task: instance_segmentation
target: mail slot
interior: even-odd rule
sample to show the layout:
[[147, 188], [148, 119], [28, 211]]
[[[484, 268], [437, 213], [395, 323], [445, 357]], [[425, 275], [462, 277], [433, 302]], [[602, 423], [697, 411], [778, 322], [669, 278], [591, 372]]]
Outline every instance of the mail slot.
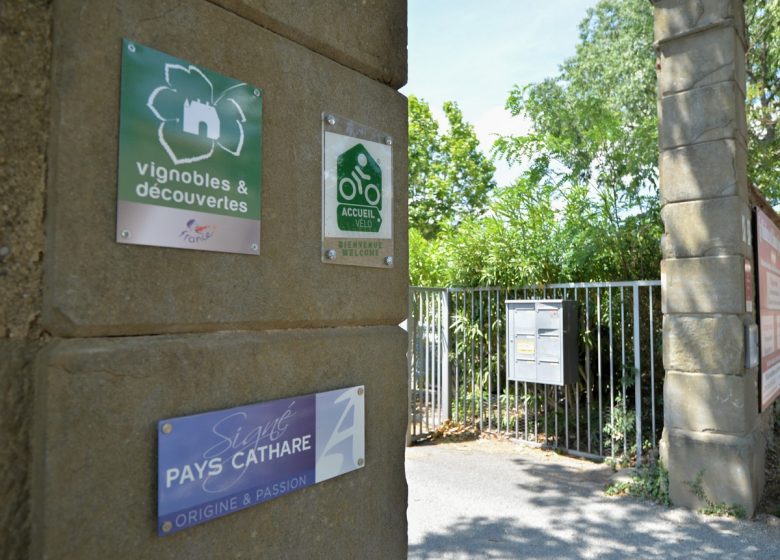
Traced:
[[561, 357], [561, 344], [560, 337], [556, 335], [551, 335], [547, 333], [543, 334], [540, 332], [538, 336], [538, 356], [540, 360], [559, 362]]
[[577, 383], [578, 377], [578, 305], [576, 301], [562, 300], [507, 300], [506, 305], [507, 313], [506, 332], [508, 364], [508, 380], [560, 385]]

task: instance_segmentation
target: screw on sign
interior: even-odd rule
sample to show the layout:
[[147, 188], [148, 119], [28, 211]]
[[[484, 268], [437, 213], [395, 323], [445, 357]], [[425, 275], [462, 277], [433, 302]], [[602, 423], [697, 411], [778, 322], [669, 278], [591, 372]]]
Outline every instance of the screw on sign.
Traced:
[[378, 232], [381, 225], [382, 195], [382, 173], [378, 164], [362, 143], [354, 146], [339, 156], [337, 162], [337, 223], [340, 230], [345, 231], [370, 232]]

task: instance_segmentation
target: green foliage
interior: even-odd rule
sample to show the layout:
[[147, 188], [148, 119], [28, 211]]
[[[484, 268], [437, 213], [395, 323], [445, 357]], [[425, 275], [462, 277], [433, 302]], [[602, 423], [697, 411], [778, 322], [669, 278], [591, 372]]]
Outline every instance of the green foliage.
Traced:
[[[613, 439], [618, 440], [634, 441], [632, 436], [635, 434], [635, 421], [636, 411], [625, 407], [622, 398], [619, 394], [615, 399], [615, 401], [611, 411], [609, 420], [604, 427], [604, 432]], [[634, 453], [636, 445], [635, 442], [632, 446]]]
[[703, 485], [703, 478], [705, 471], [703, 468], [697, 475], [694, 481], [685, 481], [685, 483], [696, 497], [705, 503], [706, 505], [698, 510], [701, 514], [725, 517], [734, 517], [742, 519], [747, 516], [743, 506], [736, 504], [729, 505], [722, 502], [716, 503], [711, 500], [704, 490]]
[[409, 224], [426, 239], [432, 239], [444, 228], [455, 226], [467, 215], [483, 212], [489, 193], [495, 185], [493, 178], [495, 169], [493, 163], [479, 149], [478, 141], [472, 125], [465, 121], [461, 111], [455, 102], [446, 102], [443, 107], [450, 128], [442, 134], [426, 102], [412, 95], [409, 100]]
[[591, 280], [614, 280], [658, 277], [659, 247], [661, 231], [657, 190], [657, 129], [652, 6], [644, 0], [604, 0], [590, 10], [580, 26], [580, 42], [575, 55], [562, 64], [559, 75], [539, 83], [512, 89], [506, 107], [515, 115], [522, 115], [533, 123], [532, 131], [523, 136], [499, 138], [495, 146], [497, 153], [511, 162], [531, 161], [532, 165], [523, 177], [537, 188], [549, 189], [560, 210], [558, 244], [563, 249], [558, 256], [562, 279]]
[[780, 116], [780, 0], [746, 0], [745, 5], [745, 12], [750, 44], [747, 68], [748, 81], [747, 90], [747, 114], [749, 129], [749, 177], [754, 183], [772, 203], [780, 203], [780, 139], [777, 134], [778, 117]]
[[[410, 223], [429, 243], [412, 245], [412, 282], [424, 285], [510, 285], [573, 281], [623, 280], [659, 277], [661, 227], [658, 191], [658, 152], [655, 55], [653, 44], [653, 7], [647, 0], [601, 0], [582, 20], [576, 54], [562, 64], [558, 74], [539, 83], [513, 88], [506, 103], [512, 114], [529, 120], [532, 125], [528, 134], [498, 138], [494, 146], [495, 155], [524, 168], [516, 183], [493, 189], [491, 164], [480, 154], [471, 128], [454, 105], [446, 109], [452, 132], [442, 137], [426, 103], [410, 97]], [[749, 139], [749, 177], [772, 203], [780, 202], [780, 139], [776, 133], [780, 109], [780, 0], [746, 0], [745, 11], [749, 34], [747, 104]]]
[[[426, 179], [445, 176], [430, 170], [422, 163], [410, 163], [411, 214], [410, 224], [435, 243], [414, 243], [410, 270], [413, 283], [435, 280], [441, 285], [494, 285], [507, 286], [570, 281], [617, 280], [658, 277], [660, 226], [657, 190], [657, 131], [655, 93], [655, 55], [652, 45], [652, 6], [645, 0], [602, 0], [583, 21], [576, 55], [563, 64], [559, 75], [536, 84], [512, 90], [507, 105], [512, 113], [532, 121], [532, 131], [523, 136], [499, 138], [495, 146], [496, 153], [511, 163], [524, 163], [525, 171], [514, 184], [492, 190], [486, 212], [460, 213], [460, 221], [449, 217], [435, 222], [447, 213], [437, 205], [446, 201], [447, 184]], [[410, 98], [410, 158], [422, 157], [427, 148], [434, 168], [441, 154], [428, 106]], [[487, 166], [479, 174], [463, 163], [473, 158], [462, 157], [449, 160], [460, 163], [465, 177], [487, 177]], [[451, 125], [462, 121], [448, 115]], [[435, 270], [423, 271], [424, 266], [434, 266]], [[467, 154], [475, 153], [468, 142]], [[420, 196], [433, 197], [426, 203]], [[460, 183], [453, 190], [464, 191]]]
[[657, 129], [652, 6], [644, 0], [603, 0], [594, 8], [590, 9], [580, 27], [580, 42], [575, 56], [563, 62], [558, 76], [524, 87], [515, 87], [510, 94], [506, 107], [515, 115], [524, 115], [533, 122], [533, 130], [526, 136], [503, 138], [497, 144], [498, 151], [513, 161], [531, 158], [544, 167], [545, 178], [559, 185], [589, 185], [598, 197], [594, 202], [611, 207], [612, 212], [644, 203], [646, 198], [653, 198], [657, 172]]
[[671, 501], [669, 495], [669, 491], [668, 472], [660, 460], [645, 466], [638, 467], [630, 482], [619, 482], [609, 485], [606, 489], [606, 494], [610, 496], [624, 495], [628, 495], [643, 499], [649, 500], [667, 506], [671, 506]]
[[440, 283], [418, 285], [497, 286], [513, 286], [534, 283], [549, 283], [561, 279], [564, 267], [565, 249], [561, 244], [562, 238], [558, 233], [561, 227], [553, 207], [553, 188], [538, 187], [531, 180], [521, 179], [514, 187], [498, 189], [494, 194], [490, 214], [482, 217], [468, 217], [456, 228], [445, 228], [435, 240], [423, 243], [417, 233], [409, 233], [414, 242], [410, 242], [410, 275], [412, 283], [433, 279]]
[[441, 286], [447, 284], [445, 265], [440, 247], [441, 243], [438, 239], [426, 239], [418, 229], [410, 228], [409, 233], [409, 264], [410, 284], [414, 286]]

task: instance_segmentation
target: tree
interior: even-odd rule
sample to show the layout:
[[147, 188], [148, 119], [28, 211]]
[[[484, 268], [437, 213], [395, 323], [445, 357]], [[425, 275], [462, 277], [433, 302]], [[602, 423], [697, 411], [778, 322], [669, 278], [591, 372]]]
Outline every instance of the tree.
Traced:
[[449, 124], [449, 130], [440, 135], [438, 124], [432, 115], [428, 104], [412, 95], [409, 99], [409, 226], [415, 228], [427, 239], [433, 239], [444, 227], [458, 225], [466, 215], [483, 211], [487, 202], [489, 193], [495, 186], [493, 176], [495, 169], [491, 161], [480, 151], [478, 141], [472, 125], [465, 121], [461, 111], [454, 102], [446, 102], [443, 108]]
[[554, 188], [561, 212], [560, 240], [566, 257], [561, 263], [561, 274], [581, 280], [616, 280], [658, 275], [660, 225], [657, 189], [657, 136], [655, 60], [652, 5], [645, 0], [604, 0], [589, 10], [580, 27], [580, 39], [575, 55], [562, 64], [559, 75], [524, 87], [516, 87], [510, 92], [507, 107], [513, 115], [523, 115], [533, 123], [532, 131], [524, 136], [500, 138], [496, 145], [497, 152], [511, 162], [530, 160], [534, 164], [524, 177], [536, 183], [536, 188]]
[[[463, 220], [460, 228], [434, 227], [432, 241], [415, 245], [415, 250], [426, 252], [415, 263], [436, 266], [434, 278], [439, 282], [469, 285], [658, 278], [660, 257], [659, 243], [662, 232], [658, 191], [658, 154], [655, 58], [653, 43], [653, 8], [648, 0], [601, 0], [580, 23], [580, 39], [574, 55], [562, 64], [558, 74], [539, 83], [513, 88], [508, 97], [507, 109], [532, 121], [531, 131], [524, 135], [499, 138], [494, 148], [497, 155], [527, 168], [515, 184], [493, 190], [486, 212]], [[780, 98], [780, 0], [746, 0], [745, 8], [750, 40], [747, 68], [747, 112], [749, 128], [749, 177], [772, 203], [780, 202], [780, 139], [777, 134]], [[422, 279], [427, 275], [417, 271], [416, 277]]]
[[427, 253], [412, 263], [416, 278], [423, 281], [426, 275], [414, 268], [425, 263], [436, 268], [436, 278], [457, 285], [514, 285], [563, 281], [615, 280], [658, 277], [660, 226], [657, 186], [657, 135], [655, 61], [652, 6], [645, 0], [605, 0], [589, 11], [580, 28], [580, 40], [575, 55], [563, 63], [557, 76], [523, 87], [514, 87], [506, 104], [512, 114], [527, 117], [534, 125], [527, 135], [501, 138], [495, 144], [497, 154], [512, 163], [522, 162], [528, 167], [515, 183], [494, 191], [486, 214], [465, 219], [458, 229], [440, 228], [433, 243], [414, 245], [413, 250]]
[[749, 128], [749, 177], [770, 201], [776, 204], [780, 202], [780, 140], [777, 133], [778, 116], [780, 116], [780, 0], [748, 0], [745, 5], [746, 21], [748, 28], [750, 45], [748, 53], [747, 75], [748, 79], [747, 92], [747, 113]]
[[559, 224], [553, 206], [553, 189], [537, 188], [532, 181], [522, 180], [511, 187], [495, 190], [489, 212], [482, 216], [468, 216], [458, 226], [443, 229], [436, 238], [427, 241], [415, 230], [410, 230], [410, 278], [412, 285], [440, 286], [445, 285], [468, 286], [516, 286], [533, 283], [558, 281], [561, 275], [558, 239]]

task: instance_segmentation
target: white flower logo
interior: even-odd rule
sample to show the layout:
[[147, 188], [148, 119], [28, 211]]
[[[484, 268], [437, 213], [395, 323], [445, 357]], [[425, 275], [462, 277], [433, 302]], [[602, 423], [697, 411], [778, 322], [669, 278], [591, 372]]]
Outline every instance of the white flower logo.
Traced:
[[192, 163], [207, 159], [213, 155], [216, 146], [235, 156], [239, 156], [243, 147], [245, 115], [238, 102], [228, 93], [248, 84], [241, 83], [226, 89], [215, 100], [212, 82], [195, 66], [186, 67], [170, 63], [165, 65], [165, 80], [167, 85], [161, 86], [152, 91], [147, 102], [148, 107], [159, 121], [158, 136], [160, 143], [175, 164]]

